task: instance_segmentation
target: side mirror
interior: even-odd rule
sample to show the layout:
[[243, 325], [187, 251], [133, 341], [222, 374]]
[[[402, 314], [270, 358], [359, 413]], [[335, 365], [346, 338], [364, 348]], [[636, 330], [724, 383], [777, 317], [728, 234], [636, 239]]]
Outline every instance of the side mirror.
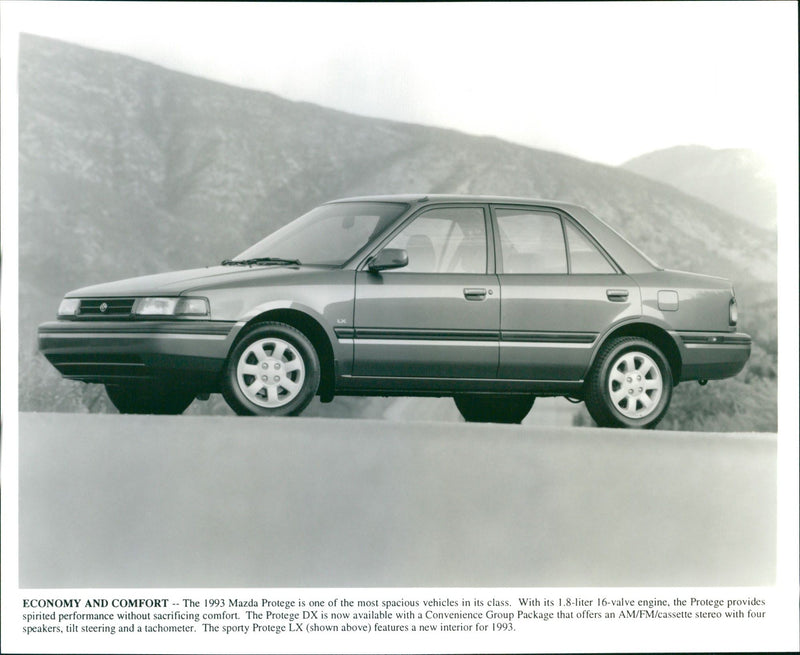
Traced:
[[375, 273], [385, 270], [395, 269], [404, 267], [408, 265], [408, 255], [406, 249], [386, 248], [369, 260], [368, 265], [369, 271]]

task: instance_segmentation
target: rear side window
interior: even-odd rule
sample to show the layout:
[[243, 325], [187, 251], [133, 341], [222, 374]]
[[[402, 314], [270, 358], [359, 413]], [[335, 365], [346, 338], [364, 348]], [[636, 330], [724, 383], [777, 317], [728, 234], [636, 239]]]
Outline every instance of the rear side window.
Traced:
[[613, 267], [599, 250], [573, 225], [569, 221], [565, 221], [568, 245], [570, 256], [570, 272], [574, 274], [612, 274], [616, 273]]
[[567, 274], [567, 256], [560, 215], [550, 212], [523, 210], [499, 209], [495, 211], [499, 231], [502, 268], [504, 274]]

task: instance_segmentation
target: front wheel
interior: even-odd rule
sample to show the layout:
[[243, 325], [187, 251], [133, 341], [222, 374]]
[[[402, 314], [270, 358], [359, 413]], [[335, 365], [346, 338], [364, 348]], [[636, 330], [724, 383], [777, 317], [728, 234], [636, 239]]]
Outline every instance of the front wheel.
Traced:
[[186, 388], [160, 380], [139, 381], [105, 385], [106, 392], [110, 400], [121, 414], [149, 414], [172, 415], [181, 414], [194, 400], [196, 393], [194, 389]]
[[526, 417], [533, 405], [535, 397], [528, 395], [498, 394], [462, 394], [454, 396], [454, 402], [465, 421], [470, 422], [519, 423]]
[[246, 415], [279, 416], [297, 415], [309, 404], [316, 392], [320, 381], [320, 366], [317, 354], [312, 344], [302, 332], [284, 323], [271, 322], [256, 325], [247, 332], [232, 350], [225, 367], [223, 395], [231, 408], [239, 414]]
[[664, 416], [670, 403], [673, 385], [671, 369], [666, 359], [658, 347], [648, 340], [635, 337], [618, 337], [604, 344], [589, 375], [585, 397], [586, 408], [599, 427], [653, 428]]

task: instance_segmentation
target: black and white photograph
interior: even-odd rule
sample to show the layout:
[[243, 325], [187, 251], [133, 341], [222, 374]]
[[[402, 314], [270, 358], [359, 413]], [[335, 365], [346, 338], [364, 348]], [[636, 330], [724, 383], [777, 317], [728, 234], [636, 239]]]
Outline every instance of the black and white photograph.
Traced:
[[798, 649], [798, 38], [796, 2], [288, 3], [2, 2], [2, 587], [3, 649], [15, 652], [406, 652], [790, 651]]

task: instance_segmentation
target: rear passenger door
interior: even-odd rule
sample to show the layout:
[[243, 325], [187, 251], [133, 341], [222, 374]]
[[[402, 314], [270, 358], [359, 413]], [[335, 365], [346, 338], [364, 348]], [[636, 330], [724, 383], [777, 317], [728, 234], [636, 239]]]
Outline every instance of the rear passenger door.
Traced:
[[494, 223], [496, 254], [501, 297], [499, 379], [557, 380], [564, 381], [581, 379], [589, 363], [593, 347], [598, 337], [611, 324], [640, 312], [640, 297], [638, 286], [616, 266], [591, 237], [573, 218], [553, 208], [494, 205], [491, 209]]

